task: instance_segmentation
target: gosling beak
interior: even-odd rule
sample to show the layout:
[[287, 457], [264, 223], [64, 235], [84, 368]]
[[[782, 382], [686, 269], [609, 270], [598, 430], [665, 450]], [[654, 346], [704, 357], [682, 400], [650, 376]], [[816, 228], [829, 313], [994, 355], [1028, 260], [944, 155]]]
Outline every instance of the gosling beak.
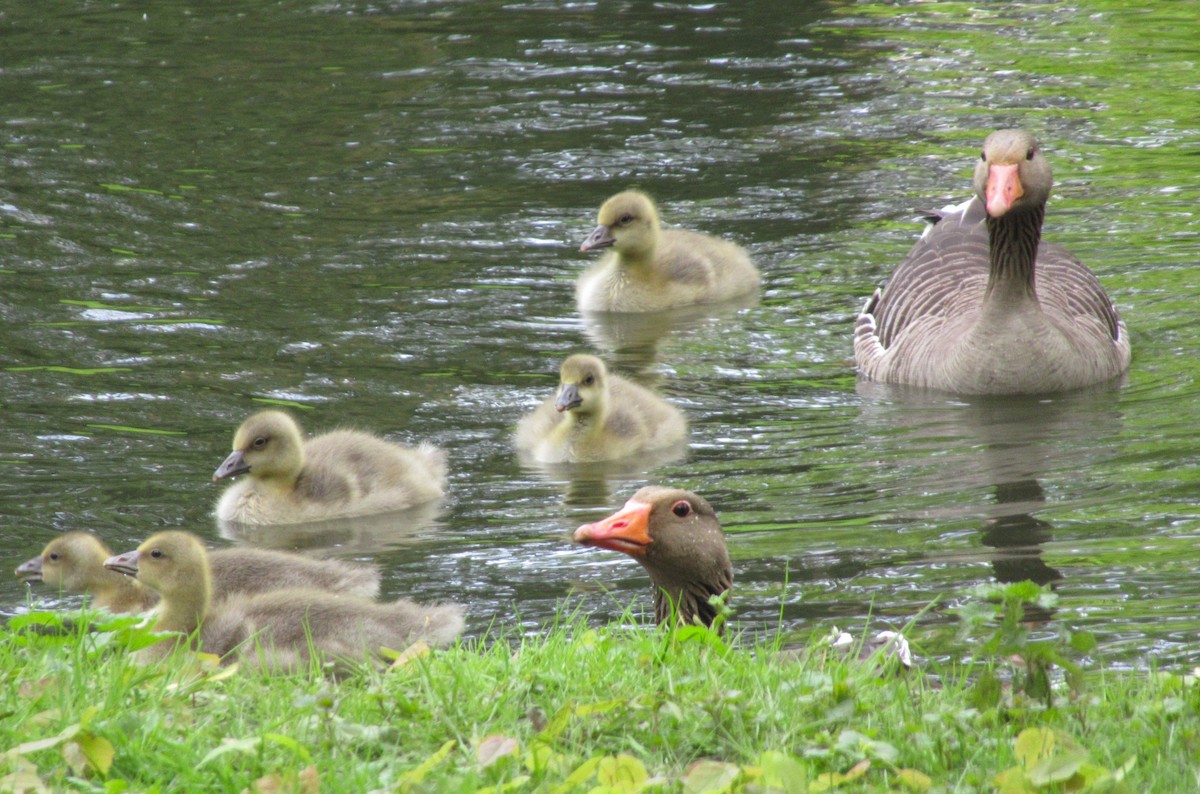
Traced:
[[605, 225], [598, 225], [585, 239], [580, 247], [580, 251], [589, 251], [611, 246], [616, 242], [615, 238], [611, 234], [610, 227]]
[[43, 575], [42, 560], [39, 555], [23, 563], [16, 568], [15, 572], [17, 576], [22, 578], [26, 584], [31, 584], [43, 582]]
[[213, 481], [216, 482], [222, 479], [250, 472], [251, 468], [246, 462], [244, 455], [240, 450], [234, 450], [213, 473]]
[[582, 405], [583, 401], [577, 386], [573, 384], [566, 384], [561, 387], [554, 405], [559, 413], [577, 408]]
[[647, 503], [629, 500], [621, 510], [598, 522], [582, 525], [575, 532], [573, 536], [574, 541], [585, 545], [608, 549], [637, 557], [645, 555], [647, 548], [652, 542], [649, 532], [649, 521], [653, 506]]
[[140, 551], [134, 550], [105, 559], [103, 566], [107, 569], [112, 570], [136, 578], [138, 571], [138, 562], [140, 555]]

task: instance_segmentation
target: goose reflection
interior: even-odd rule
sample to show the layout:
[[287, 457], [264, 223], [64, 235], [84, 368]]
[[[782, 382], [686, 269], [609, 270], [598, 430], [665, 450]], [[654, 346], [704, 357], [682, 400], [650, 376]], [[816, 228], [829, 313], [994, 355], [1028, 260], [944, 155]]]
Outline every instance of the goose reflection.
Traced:
[[402, 511], [305, 523], [269, 525], [247, 524], [218, 520], [218, 531], [221, 537], [234, 542], [274, 549], [297, 550], [325, 550], [336, 549], [358, 553], [375, 553], [420, 543], [423, 531], [435, 526], [444, 506], [438, 501], [416, 506]]
[[[906, 490], [959, 495], [958, 515], [982, 514], [980, 541], [997, 582], [1006, 583], [1030, 580], [1042, 586], [1064, 579], [1064, 573], [1043, 560], [1044, 545], [1052, 539], [1054, 526], [1037, 514], [1052, 504], [1083, 499], [1077, 491], [1049, 500], [1042, 480], [1077, 484], [1079, 475], [1110, 452], [1104, 437], [1118, 433], [1121, 417], [1116, 407], [1117, 395], [1110, 389], [1096, 389], [1068, 394], [1037, 397], [993, 397], [963, 398], [900, 387], [860, 382], [857, 389], [864, 400], [861, 416], [872, 427], [889, 426], [889, 444], [895, 452], [891, 465], [917, 463], [928, 472], [906, 480]], [[993, 501], [988, 505], [963, 503], [982, 487], [991, 492]], [[1049, 618], [1028, 606], [1026, 619], [1035, 621]], [[936, 454], [932, 468], [926, 453]]]
[[542, 463], [523, 455], [518, 456], [521, 468], [562, 489], [564, 506], [603, 509], [609, 507], [619, 494], [624, 494], [632, 487], [639, 487], [647, 481], [648, 474], [655, 468], [682, 460], [687, 454], [687, 442], [683, 441], [669, 447], [639, 454], [636, 459], [579, 463]]
[[640, 313], [582, 312], [585, 335], [594, 346], [604, 352], [616, 369], [630, 373], [641, 374], [651, 372], [659, 358], [661, 345], [672, 337], [678, 337], [707, 323], [730, 317], [742, 310], [758, 304], [760, 298], [759, 291], [756, 290], [719, 303], [682, 307], [665, 311]]

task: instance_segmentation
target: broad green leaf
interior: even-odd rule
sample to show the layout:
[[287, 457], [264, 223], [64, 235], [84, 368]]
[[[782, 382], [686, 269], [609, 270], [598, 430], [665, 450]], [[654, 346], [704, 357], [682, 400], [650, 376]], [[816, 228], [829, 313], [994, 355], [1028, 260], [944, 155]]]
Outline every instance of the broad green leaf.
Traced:
[[553, 790], [554, 794], [564, 794], [572, 790], [592, 777], [595, 773], [600, 763], [604, 758], [601, 756], [595, 756], [586, 760], [578, 767], [569, 774], [562, 784]]
[[735, 764], [703, 759], [694, 763], [689, 767], [682, 780], [684, 794], [721, 794], [732, 791], [732, 787], [742, 773], [739, 766]]
[[626, 701], [619, 699], [586, 704], [580, 704], [575, 707], [574, 712], [578, 716], [589, 716], [595, 714], [600, 714], [608, 712], [623, 705]]
[[105, 738], [89, 732], [81, 732], [77, 738], [76, 742], [92, 767], [102, 776], [107, 776], [115, 756], [115, 750], [112, 744]]
[[1015, 741], [1014, 750], [1016, 756], [1022, 767], [1026, 769], [1032, 769], [1038, 763], [1052, 754], [1056, 743], [1054, 731], [1046, 728], [1027, 728], [1020, 733]]
[[759, 755], [758, 764], [761, 769], [761, 782], [766, 787], [789, 794], [802, 794], [808, 790], [808, 779], [807, 768], [798, 760], [784, 753], [776, 751], [765, 751]]
[[898, 780], [902, 787], [909, 791], [922, 792], [928, 792], [932, 787], [933, 783], [931, 777], [917, 770], [909, 768], [901, 768], [896, 775]]
[[1088, 760], [1088, 754], [1082, 750], [1068, 750], [1064, 752], [1056, 753], [1048, 758], [1044, 759], [1028, 770], [1028, 777], [1035, 786], [1043, 787], [1053, 783], [1060, 783], [1071, 779]]
[[596, 775], [597, 780], [600, 784], [617, 790], [635, 792], [648, 777], [647, 770], [640, 760], [625, 754], [602, 758], [599, 762]]

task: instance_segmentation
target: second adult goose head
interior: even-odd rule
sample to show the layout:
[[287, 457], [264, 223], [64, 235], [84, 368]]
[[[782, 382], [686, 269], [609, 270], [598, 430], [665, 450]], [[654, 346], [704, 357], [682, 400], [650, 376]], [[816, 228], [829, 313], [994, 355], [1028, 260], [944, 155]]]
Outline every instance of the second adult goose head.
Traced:
[[698, 622], [711, 626], [717, 612], [709, 602], [712, 596], [724, 593], [732, 588], [733, 572], [722, 528], [713, 507], [702, 497], [687, 490], [650, 486], [640, 489], [619, 511], [600, 521], [578, 527], [573, 539], [581, 544], [618, 551], [632, 557], [645, 568], [653, 583], [656, 619], [661, 623], [670, 619], [673, 605], [678, 619], [684, 623]]

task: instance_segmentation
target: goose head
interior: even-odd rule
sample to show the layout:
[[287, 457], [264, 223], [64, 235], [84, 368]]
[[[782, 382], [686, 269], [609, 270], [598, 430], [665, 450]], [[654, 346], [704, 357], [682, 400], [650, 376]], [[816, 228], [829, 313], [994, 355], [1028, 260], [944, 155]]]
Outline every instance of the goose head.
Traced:
[[136, 550], [112, 556], [104, 561], [105, 568], [134, 577], [147, 586], [163, 595], [164, 599], [182, 596], [195, 597], [206, 592], [211, 587], [206, 551], [198, 539], [189, 533], [180, 531], [167, 531], [153, 535], [141, 544]]
[[214, 481], [246, 473], [261, 479], [276, 479], [290, 483], [296, 479], [304, 465], [303, 440], [299, 427], [293, 418], [282, 411], [270, 410], [258, 413], [245, 420], [236, 432], [233, 443], [233, 450], [212, 475]]
[[989, 134], [983, 144], [980, 159], [976, 164], [973, 183], [976, 194], [984, 204], [989, 216], [997, 218], [1011, 212], [1022, 212], [1043, 206], [1048, 199], [1053, 182], [1051, 168], [1042, 154], [1039, 143], [1031, 133], [1021, 129], [1002, 129]]
[[574, 532], [574, 540], [579, 543], [620, 552], [631, 556], [645, 568], [655, 585], [655, 609], [657, 618], [661, 623], [669, 618], [672, 601], [681, 621], [690, 622], [695, 618], [710, 626], [716, 614], [707, 599], [731, 589], [733, 574], [723, 531], [713, 507], [702, 497], [687, 490], [650, 486], [641, 489], [617, 512], [598, 522], [581, 526]]
[[560, 370], [560, 385], [555, 402], [555, 406], [559, 412], [572, 412], [577, 418], [603, 414], [606, 408], [608, 394], [606, 365], [599, 358], [584, 354], [578, 354], [568, 357], [562, 364]]
[[611, 247], [620, 255], [634, 257], [646, 256], [652, 252], [657, 244], [661, 224], [654, 203], [646, 194], [639, 191], [631, 190], [617, 194], [606, 201], [599, 210], [596, 227], [583, 242], [580, 250], [585, 251]]
[[42, 582], [69, 592], [86, 592], [94, 584], [96, 575], [110, 552], [96, 537], [83, 532], [68, 532], [48, 543], [40, 555], [25, 562], [16, 569], [16, 574], [28, 583]]

